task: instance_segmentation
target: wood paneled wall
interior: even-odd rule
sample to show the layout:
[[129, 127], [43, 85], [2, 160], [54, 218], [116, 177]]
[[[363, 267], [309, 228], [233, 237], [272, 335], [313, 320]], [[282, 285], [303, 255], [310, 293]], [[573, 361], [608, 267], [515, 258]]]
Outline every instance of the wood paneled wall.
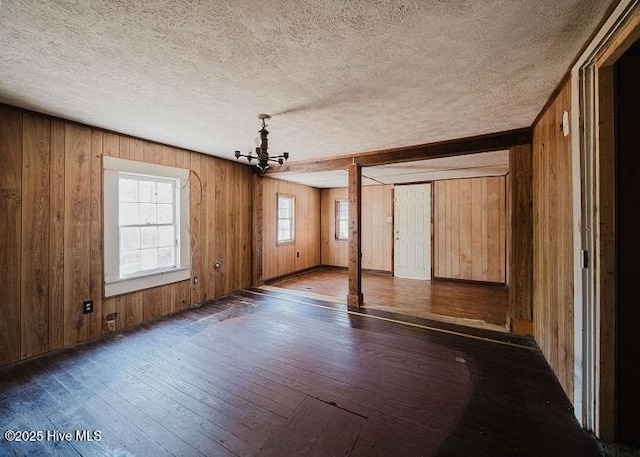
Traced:
[[573, 247], [572, 176], [571, 136], [564, 137], [560, 126], [563, 112], [571, 109], [570, 84], [568, 82], [534, 127], [533, 140], [533, 212], [534, 216], [533, 233], [533, 279], [534, 337], [563, 387], [569, 399], [573, 399], [573, 353], [573, 284], [574, 280]]
[[[320, 265], [320, 245], [318, 241], [320, 237], [320, 191], [315, 188], [295, 183], [269, 178], [259, 178], [256, 185], [262, 187], [255, 195], [262, 195], [262, 277], [257, 279], [267, 280]], [[277, 245], [276, 239], [277, 221], [277, 197], [278, 193], [295, 196], [295, 243]]]
[[507, 236], [508, 266], [507, 271], [511, 274], [509, 291], [510, 317], [514, 320], [514, 324], [526, 325], [527, 331], [531, 334], [533, 317], [532, 308], [533, 271], [533, 227], [532, 176], [533, 162], [531, 145], [520, 145], [510, 149], [507, 204], [508, 216]]
[[[362, 188], [362, 267], [365, 269], [391, 272], [393, 268], [392, 254], [393, 246], [393, 186], [389, 185], [367, 186]], [[322, 224], [321, 237], [321, 263], [325, 265], [346, 267], [348, 265], [349, 251], [348, 241], [340, 241], [335, 238], [335, 200], [340, 199], [346, 199], [348, 195], [348, 188], [321, 189]]]
[[434, 276], [438, 278], [448, 278], [503, 283], [506, 279], [506, 201], [505, 176], [438, 181], [434, 182]]
[[[117, 312], [116, 328], [121, 329], [154, 319], [250, 285], [251, 279], [251, 171], [249, 167], [203, 155], [0, 105], [0, 296], [4, 297], [0, 318], [0, 366], [97, 337], [106, 332], [106, 314]], [[191, 174], [191, 193], [192, 271], [198, 282], [192, 285], [186, 281], [103, 300], [102, 154], [147, 162], [193, 169], [199, 178]], [[82, 314], [82, 301], [94, 299], [94, 313]], [[224, 259], [220, 271], [213, 268], [215, 259]]]

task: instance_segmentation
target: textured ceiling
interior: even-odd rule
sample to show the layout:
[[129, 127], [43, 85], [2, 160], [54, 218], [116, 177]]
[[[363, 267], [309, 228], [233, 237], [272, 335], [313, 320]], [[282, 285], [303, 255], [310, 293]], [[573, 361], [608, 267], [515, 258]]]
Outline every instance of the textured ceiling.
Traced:
[[259, 125], [257, 112], [273, 113], [270, 125], [271, 152], [290, 151], [294, 160], [426, 143], [524, 127], [531, 123], [606, 10], [610, 0], [432, 0], [342, 0], [142, 1], [0, 0], [0, 101], [96, 126], [231, 159], [235, 149], [252, 149]]

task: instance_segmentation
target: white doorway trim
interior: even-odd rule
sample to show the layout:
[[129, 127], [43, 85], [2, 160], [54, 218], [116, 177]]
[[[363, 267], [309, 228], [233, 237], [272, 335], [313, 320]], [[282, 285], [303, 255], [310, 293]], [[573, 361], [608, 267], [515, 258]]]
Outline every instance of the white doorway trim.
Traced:
[[622, 28], [634, 8], [638, 6], [638, 0], [621, 0], [618, 5], [579, 58], [571, 71], [571, 99], [573, 206], [574, 248], [574, 413], [584, 428], [593, 431], [599, 436], [601, 431], [599, 420], [599, 359], [600, 337], [598, 271], [598, 218], [597, 155], [597, 82], [597, 61], [605, 49], [610, 46], [616, 32]]

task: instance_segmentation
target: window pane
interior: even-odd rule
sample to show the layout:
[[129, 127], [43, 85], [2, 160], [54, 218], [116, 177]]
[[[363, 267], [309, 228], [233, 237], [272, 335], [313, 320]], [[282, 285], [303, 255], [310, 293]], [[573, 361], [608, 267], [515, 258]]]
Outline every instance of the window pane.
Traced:
[[156, 204], [150, 203], [140, 203], [140, 224], [156, 224]]
[[339, 239], [348, 239], [349, 232], [348, 231], [348, 221], [340, 221], [339, 224], [339, 233], [338, 235]]
[[162, 226], [158, 228], [158, 246], [162, 247], [169, 246], [173, 247], [175, 245], [175, 241], [174, 226]]
[[170, 267], [175, 265], [174, 256], [174, 247], [167, 247], [158, 249], [158, 267]]
[[279, 219], [278, 224], [280, 230], [285, 230], [289, 231], [291, 227], [291, 220], [289, 219]]
[[339, 218], [342, 219], [348, 219], [349, 215], [349, 211], [347, 202], [340, 202], [339, 207]]
[[152, 181], [147, 181], [139, 180], [139, 202], [148, 202], [152, 203], [156, 202], [156, 182]]
[[279, 197], [278, 203], [279, 207], [283, 209], [287, 209], [291, 207], [290, 206], [291, 199], [287, 197]]
[[278, 241], [287, 241], [291, 240], [291, 234], [290, 230], [284, 229], [278, 231]]
[[140, 227], [124, 227], [120, 229], [120, 251], [129, 251], [133, 250], [140, 249]]
[[290, 218], [290, 209], [288, 208], [280, 208], [279, 212], [278, 217], [282, 219], [286, 218]]
[[141, 270], [149, 270], [158, 268], [158, 249], [153, 248], [151, 249], [144, 249], [140, 251], [141, 255], [140, 262]]
[[173, 188], [174, 186], [170, 183], [160, 183], [162, 182], [156, 184], [157, 188], [157, 203], [173, 203]]
[[119, 203], [119, 225], [134, 225], [139, 223], [139, 203]]
[[173, 204], [157, 204], [157, 224], [168, 224], [173, 223]]
[[140, 231], [141, 231], [141, 248], [154, 248], [158, 246], [158, 228], [154, 226], [152, 227], [142, 227]]
[[119, 178], [119, 202], [138, 202], [138, 184], [137, 180], [128, 179], [124, 178]]
[[137, 250], [133, 251], [122, 252], [120, 256], [120, 276], [125, 276], [137, 273], [140, 271], [140, 251]]

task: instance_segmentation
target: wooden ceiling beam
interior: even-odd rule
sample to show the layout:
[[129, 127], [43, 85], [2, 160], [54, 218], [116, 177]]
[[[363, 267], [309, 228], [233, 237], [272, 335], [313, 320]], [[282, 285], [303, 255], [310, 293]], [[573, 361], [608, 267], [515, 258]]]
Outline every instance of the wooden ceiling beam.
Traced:
[[458, 139], [418, 145], [331, 157], [323, 159], [304, 160], [285, 163], [281, 167], [276, 166], [269, 168], [265, 174], [273, 174], [287, 172], [314, 172], [338, 170], [344, 170], [349, 165], [354, 163], [366, 167], [396, 163], [446, 157], [476, 153], [496, 151], [520, 145], [531, 144], [532, 140], [532, 129], [528, 127], [519, 129]]

